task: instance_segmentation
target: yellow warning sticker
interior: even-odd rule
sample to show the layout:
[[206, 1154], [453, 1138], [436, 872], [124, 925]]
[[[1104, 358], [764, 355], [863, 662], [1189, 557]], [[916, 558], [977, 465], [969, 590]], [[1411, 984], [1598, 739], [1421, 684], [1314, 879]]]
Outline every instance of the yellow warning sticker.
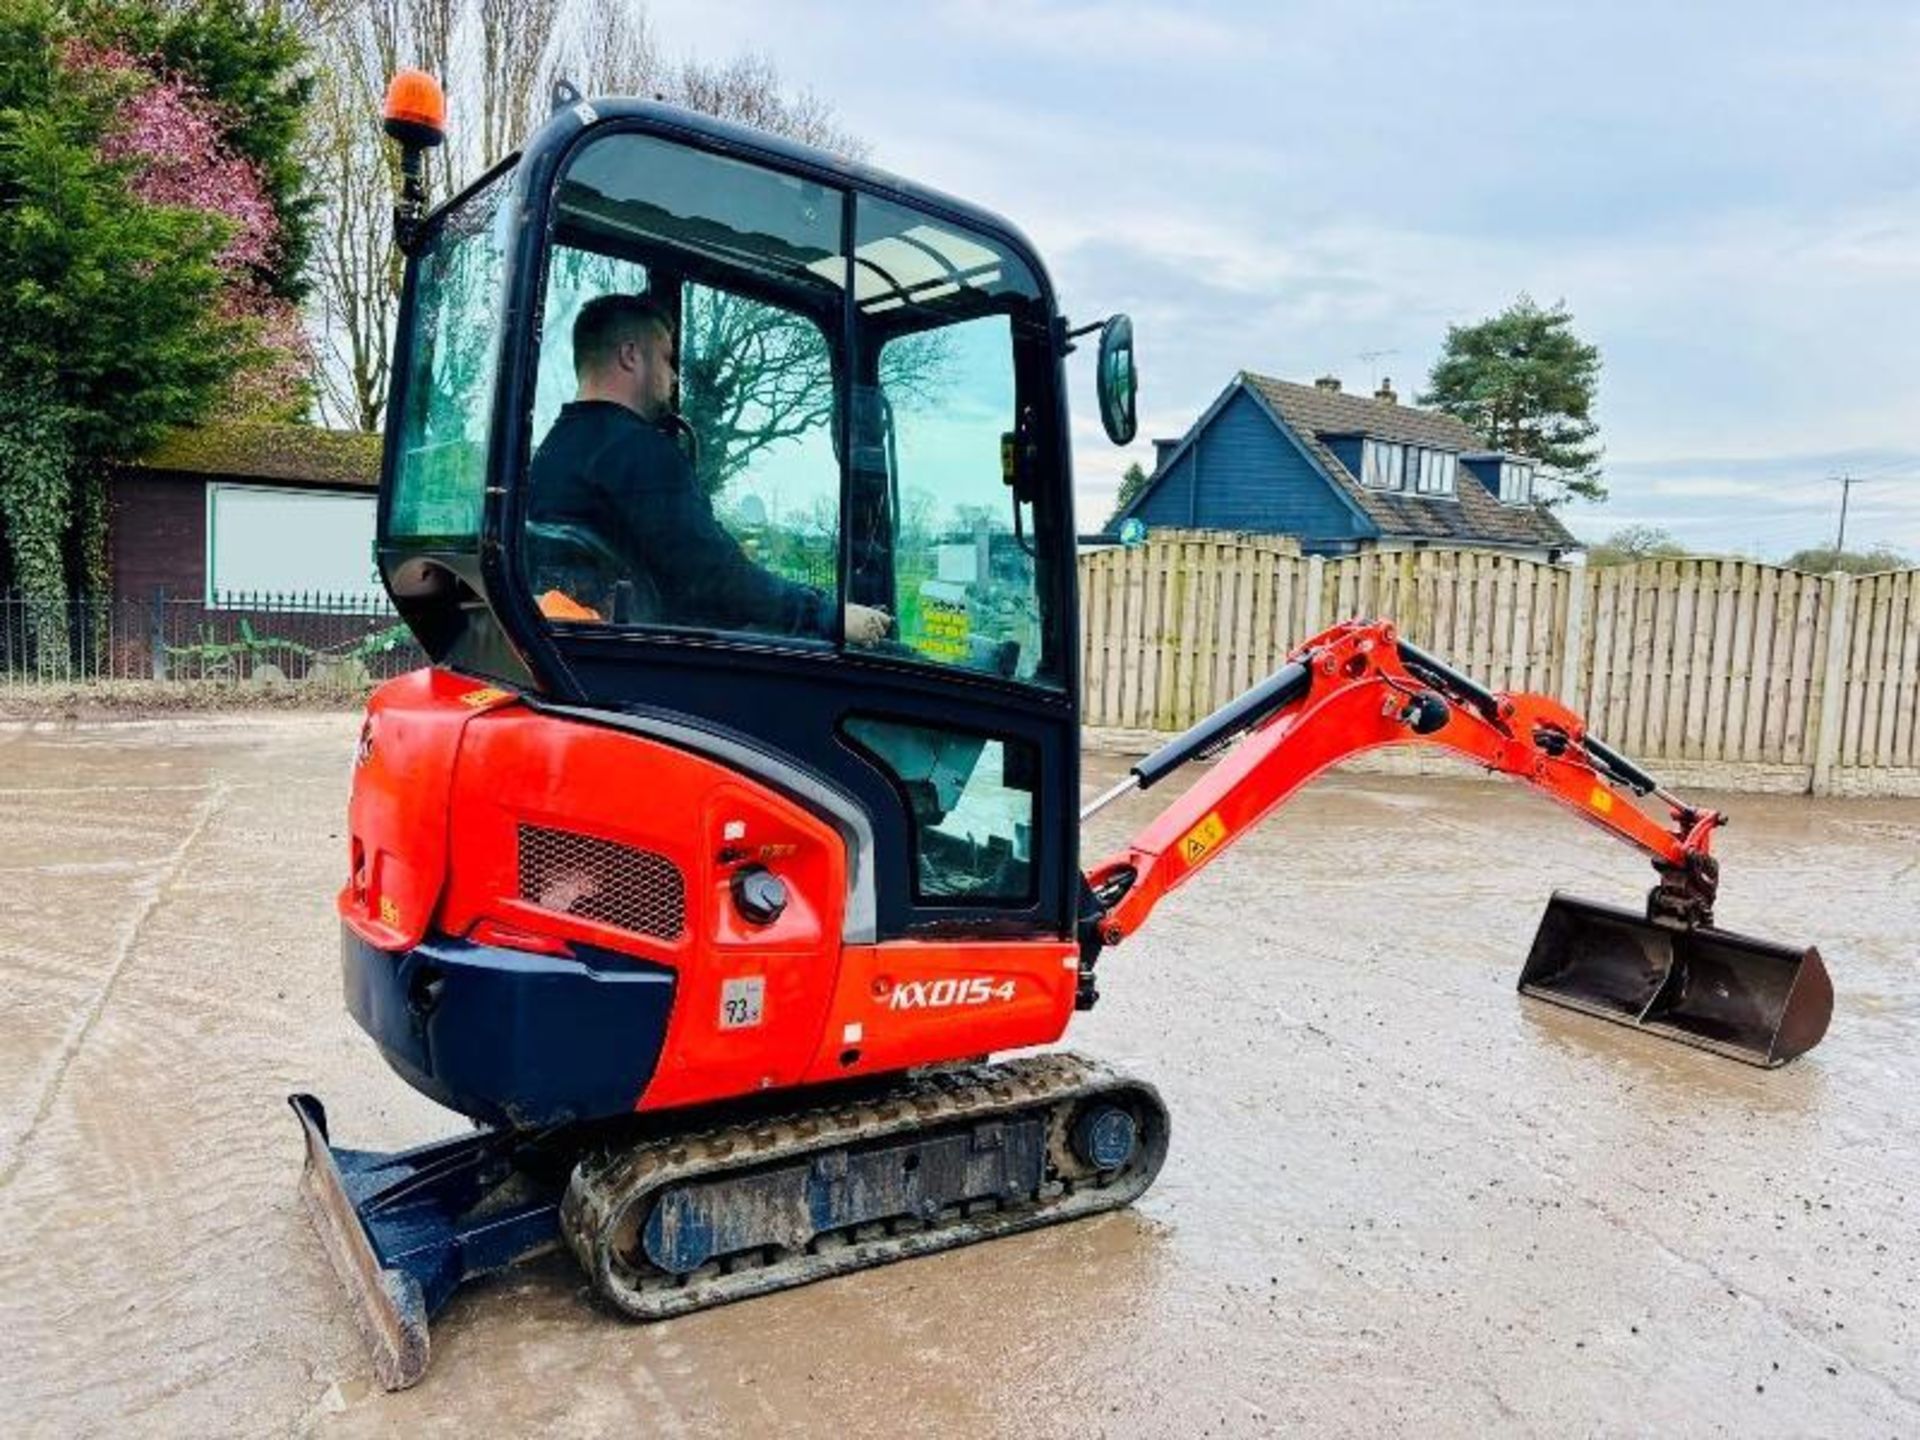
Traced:
[[970, 653], [970, 617], [966, 604], [945, 601], [923, 596], [921, 608], [921, 628], [916, 644], [921, 653], [942, 660], [965, 660]]
[[1601, 785], [1597, 785], [1593, 788], [1590, 798], [1590, 806], [1601, 813], [1610, 813], [1614, 803], [1614, 796], [1611, 791]]
[[1181, 855], [1189, 865], [1196, 864], [1226, 837], [1226, 827], [1217, 812], [1210, 812], [1206, 817], [1192, 828], [1180, 841]]
[[513, 692], [495, 687], [483, 687], [459, 695], [460, 702], [471, 708], [478, 709], [489, 707], [501, 701], [513, 698]]
[[382, 896], [379, 902], [379, 914], [382, 923], [390, 927], [397, 929], [401, 927], [401, 914], [398, 906], [390, 897]]

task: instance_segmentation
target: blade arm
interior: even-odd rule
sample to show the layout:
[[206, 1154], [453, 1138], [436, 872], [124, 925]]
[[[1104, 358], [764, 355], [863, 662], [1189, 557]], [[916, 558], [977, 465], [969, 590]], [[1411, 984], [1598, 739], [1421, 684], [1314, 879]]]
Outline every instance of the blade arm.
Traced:
[[[1429, 744], [1516, 779], [1653, 858], [1665, 888], [1712, 885], [1711, 832], [1726, 817], [1679, 802], [1629, 759], [1587, 735], [1582, 717], [1546, 695], [1492, 692], [1402, 640], [1388, 622], [1351, 620], [1305, 643], [1275, 675], [1133, 768], [1133, 779], [1143, 790], [1174, 768], [1245, 733], [1242, 741], [1123, 848], [1088, 871], [1089, 885], [1102, 904], [1097, 940], [1113, 945], [1140, 926], [1159, 901], [1192, 878], [1313, 777], [1350, 756], [1391, 745]], [[1668, 824], [1634, 802], [1650, 793], [1669, 806]]]

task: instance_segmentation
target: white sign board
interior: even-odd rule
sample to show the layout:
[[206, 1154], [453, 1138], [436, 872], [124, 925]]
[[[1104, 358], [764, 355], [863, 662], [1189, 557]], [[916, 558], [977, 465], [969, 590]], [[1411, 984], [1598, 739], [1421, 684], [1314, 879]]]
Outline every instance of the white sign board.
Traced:
[[377, 501], [374, 495], [209, 483], [207, 490], [207, 603], [214, 604], [241, 594], [302, 595], [315, 594], [377, 600], [384, 595], [373, 557]]

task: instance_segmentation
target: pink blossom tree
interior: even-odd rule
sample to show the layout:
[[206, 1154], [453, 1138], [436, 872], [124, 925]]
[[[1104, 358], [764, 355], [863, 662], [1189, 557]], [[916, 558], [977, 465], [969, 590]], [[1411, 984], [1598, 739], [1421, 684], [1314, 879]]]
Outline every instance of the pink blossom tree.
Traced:
[[228, 121], [220, 106], [185, 78], [117, 47], [76, 41], [68, 46], [63, 61], [71, 68], [112, 80], [126, 91], [115, 126], [101, 139], [101, 158], [128, 166], [128, 184], [134, 198], [144, 203], [199, 211], [224, 221], [229, 235], [215, 260], [226, 280], [218, 308], [223, 318], [239, 322], [252, 343], [214, 408], [220, 418], [297, 419], [307, 408], [312, 356], [295, 304], [269, 290], [268, 277], [280, 257], [281, 223], [258, 168], [228, 145]]

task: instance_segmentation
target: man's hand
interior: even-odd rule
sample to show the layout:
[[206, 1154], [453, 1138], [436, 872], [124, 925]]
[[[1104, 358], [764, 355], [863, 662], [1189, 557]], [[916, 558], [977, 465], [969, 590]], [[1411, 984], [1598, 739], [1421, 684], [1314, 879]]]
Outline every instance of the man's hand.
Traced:
[[892, 617], [883, 609], [849, 603], [845, 608], [845, 631], [848, 641], [856, 645], [870, 646], [885, 638], [892, 627]]

